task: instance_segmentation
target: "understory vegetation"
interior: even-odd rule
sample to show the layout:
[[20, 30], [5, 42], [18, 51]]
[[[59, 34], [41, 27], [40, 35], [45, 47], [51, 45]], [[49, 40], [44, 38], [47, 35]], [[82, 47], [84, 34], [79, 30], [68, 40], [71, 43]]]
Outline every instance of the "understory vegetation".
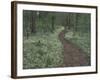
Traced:
[[35, 68], [39, 68], [50, 67], [48, 68], [53, 67], [60, 67], [62, 65], [63, 61], [62, 49], [62, 45], [58, 38], [58, 35], [61, 30], [61, 28], [54, 31], [56, 32], [53, 33], [48, 34], [47, 32], [47, 34], [45, 33], [46, 34], [37, 33], [33, 36], [31, 36], [27, 39], [28, 38], [24, 37], [24, 68], [27, 68], [25, 69], [30, 68], [28, 69]]

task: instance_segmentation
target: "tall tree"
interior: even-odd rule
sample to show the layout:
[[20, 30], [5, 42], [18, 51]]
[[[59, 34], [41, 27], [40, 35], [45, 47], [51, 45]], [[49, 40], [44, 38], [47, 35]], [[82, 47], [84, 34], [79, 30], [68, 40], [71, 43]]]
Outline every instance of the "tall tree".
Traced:
[[30, 20], [31, 24], [30, 25], [31, 29], [31, 33], [35, 33], [36, 31], [36, 20], [38, 15], [37, 12], [35, 12], [31, 11], [30, 17], [31, 21]]
[[51, 27], [52, 31], [56, 28], [54, 27], [55, 23], [55, 16], [53, 14], [51, 17], [51, 21], [52, 27], [51, 25], [52, 29]]

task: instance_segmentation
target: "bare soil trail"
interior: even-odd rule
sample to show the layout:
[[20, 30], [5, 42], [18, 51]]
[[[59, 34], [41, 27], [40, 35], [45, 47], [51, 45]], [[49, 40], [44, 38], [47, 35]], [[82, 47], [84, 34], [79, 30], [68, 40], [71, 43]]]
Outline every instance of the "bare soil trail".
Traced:
[[87, 57], [85, 52], [81, 49], [76, 46], [76, 45], [72, 43], [68, 40], [67, 40], [63, 37], [65, 36], [65, 32], [63, 29], [59, 34], [58, 36], [61, 43], [62, 43], [63, 47], [64, 60], [63, 63], [64, 61], [63, 65], [64, 67], [68, 67], [81, 66], [86, 66], [90, 65], [90, 63], [88, 57]]

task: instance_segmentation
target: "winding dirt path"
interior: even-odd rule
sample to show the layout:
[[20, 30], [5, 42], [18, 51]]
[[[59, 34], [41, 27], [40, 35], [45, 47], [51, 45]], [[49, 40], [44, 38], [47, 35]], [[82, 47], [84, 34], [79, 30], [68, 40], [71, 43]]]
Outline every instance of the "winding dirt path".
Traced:
[[64, 67], [68, 67], [81, 66], [85, 66], [89, 65], [89, 60], [86, 55], [86, 54], [83, 50], [79, 48], [75, 45], [73, 44], [68, 40], [67, 40], [64, 38], [65, 34], [64, 30], [62, 30], [59, 34], [58, 36], [60, 41], [61, 41], [61, 42], [63, 46], [64, 62], [63, 60], [64, 63], [63, 64]]

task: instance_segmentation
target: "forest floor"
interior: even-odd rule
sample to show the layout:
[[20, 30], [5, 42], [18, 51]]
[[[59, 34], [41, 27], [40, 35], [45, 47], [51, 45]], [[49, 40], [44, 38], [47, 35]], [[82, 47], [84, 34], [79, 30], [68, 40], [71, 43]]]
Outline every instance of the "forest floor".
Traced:
[[90, 45], [89, 47], [90, 43], [89, 44], [90, 40], [88, 39], [90, 35], [87, 33], [86, 33], [83, 35], [78, 36], [78, 34], [77, 32], [74, 36], [71, 31], [67, 32], [65, 32], [63, 27], [59, 27], [61, 28], [57, 28], [53, 33], [44, 33], [46, 34], [38, 33], [37, 34], [27, 37], [29, 38], [24, 37], [23, 46], [23, 69], [27, 69], [42, 68], [46, 68], [63, 67], [71, 67], [86, 66], [90, 66]]
[[59, 34], [58, 36], [61, 43], [62, 43], [63, 47], [63, 54], [64, 56], [63, 63], [64, 61], [63, 65], [64, 67], [68, 67], [81, 66], [86, 66], [90, 65], [90, 63], [89, 59], [84, 51], [80, 48], [68, 40], [67, 40], [64, 38], [65, 34], [63, 29]]

